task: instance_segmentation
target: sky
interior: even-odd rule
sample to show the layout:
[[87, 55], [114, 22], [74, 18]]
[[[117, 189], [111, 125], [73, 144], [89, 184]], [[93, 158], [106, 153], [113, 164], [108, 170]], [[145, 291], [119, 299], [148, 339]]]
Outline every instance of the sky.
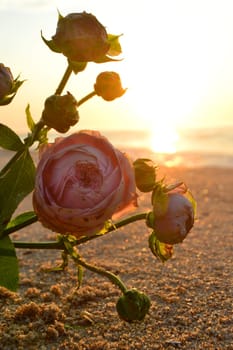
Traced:
[[127, 89], [125, 96], [108, 103], [97, 96], [79, 108], [80, 120], [78, 128], [129, 130], [155, 129], [160, 133], [166, 130], [167, 134], [175, 128], [214, 127], [233, 125], [233, 0], [146, 0], [142, 1], [76, 0], [0, 0], [0, 62], [9, 67], [15, 78], [19, 73], [21, 79], [25, 81], [11, 104], [0, 109], [0, 121], [19, 132], [26, 131], [25, 110], [28, 103], [35, 122], [39, 120], [45, 99], [54, 93], [67, 65], [66, 57], [49, 50], [40, 37], [40, 30], [49, 41], [56, 32], [57, 10], [64, 16], [69, 13], [86, 11], [93, 14], [105, 26], [108, 33], [121, 34], [122, 60], [116, 63], [100, 64], [89, 63], [85, 71], [77, 75], [73, 74], [64, 92], [70, 91], [78, 100], [93, 90], [96, 77], [101, 71], [114, 71], [120, 74], [123, 87]]

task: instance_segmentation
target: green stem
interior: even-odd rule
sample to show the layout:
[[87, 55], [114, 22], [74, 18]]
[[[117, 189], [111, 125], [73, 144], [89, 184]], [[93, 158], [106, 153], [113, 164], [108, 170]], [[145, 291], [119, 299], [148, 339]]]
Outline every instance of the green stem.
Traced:
[[123, 294], [127, 291], [127, 289], [123, 282], [114, 274], [99, 267], [89, 264], [80, 258], [74, 258], [75, 262], [80, 265], [91, 271], [103, 276], [107, 278], [114, 284], [118, 287], [119, 287]]
[[78, 107], [90, 99], [97, 94], [96, 93], [95, 91], [94, 91], [90, 93], [80, 100], [79, 99], [77, 106], [78, 104]]
[[37, 139], [38, 135], [41, 130], [45, 125], [43, 120], [41, 118], [35, 125], [35, 127], [32, 133], [31, 133], [27, 139], [26, 144], [29, 147], [33, 145], [33, 144]]
[[[41, 242], [27, 242], [13, 241], [13, 243], [16, 248], [29, 249], [58, 249], [62, 250], [64, 249], [64, 245], [63, 243], [59, 241]], [[139, 220], [145, 220], [148, 214], [147, 212], [143, 212], [126, 218], [115, 223], [108, 227], [105, 233], [103, 234], [105, 235], [119, 228]], [[76, 240], [73, 245], [79, 245], [88, 241], [90, 241], [99, 237], [104, 236], [101, 234], [97, 234], [95, 235], [90, 237], [86, 236]]]
[[35, 216], [29, 219], [27, 219], [27, 221], [20, 223], [11, 227], [5, 229], [2, 234], [2, 237], [6, 236], [23, 228], [25, 228], [25, 227], [30, 225], [38, 221], [38, 219], [36, 215]]
[[15, 248], [28, 249], [50, 249], [54, 250], [55, 249], [60, 250], [64, 250], [65, 248], [63, 243], [58, 241], [54, 241], [36, 242], [29, 242], [17, 241], [13, 241]]
[[70, 65], [68, 63], [68, 66], [58, 86], [55, 92], [55, 95], [61, 95], [62, 92], [65, 87], [66, 84], [68, 80], [69, 79], [72, 72], [72, 69]]
[[[113, 231], [136, 221], [144, 220], [147, 218], [148, 212], [144, 212], [142, 213], [136, 214], [119, 221], [115, 223], [108, 227], [106, 232], [103, 234], [105, 235]], [[102, 234], [97, 234], [94, 236], [89, 237], [85, 236], [77, 240], [77, 245], [79, 245], [86, 242], [102, 236]]]

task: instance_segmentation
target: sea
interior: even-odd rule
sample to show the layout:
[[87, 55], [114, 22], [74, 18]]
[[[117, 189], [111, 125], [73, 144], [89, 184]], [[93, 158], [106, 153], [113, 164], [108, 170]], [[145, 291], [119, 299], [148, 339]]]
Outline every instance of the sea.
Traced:
[[231, 126], [215, 128], [217, 127], [186, 129], [178, 130], [178, 139], [174, 145], [174, 149], [170, 152], [157, 151], [151, 147], [151, 131], [146, 131], [135, 130], [129, 131], [106, 131], [105, 134], [114, 145], [141, 158], [149, 158], [160, 164], [168, 166], [202, 167], [218, 167], [233, 168], [233, 125]]
[[[225, 127], [193, 128], [178, 130], [178, 138], [175, 143], [173, 151], [157, 151], [152, 145], [153, 138], [156, 138], [155, 134], [147, 130], [100, 130], [101, 134], [107, 137], [113, 145], [129, 155], [132, 160], [139, 158], [148, 158], [153, 160], [156, 164], [171, 167], [175, 166], [194, 167], [212, 167], [233, 168], [233, 125]], [[2, 167], [7, 158], [11, 158], [11, 152], [0, 149], [0, 153], [4, 158], [0, 157], [0, 166]], [[49, 141], [52, 142], [57, 137], [66, 135], [56, 134], [51, 131], [49, 133]], [[169, 140], [163, 140], [163, 144], [169, 143]], [[22, 139], [25, 138], [25, 135], [20, 135]]]

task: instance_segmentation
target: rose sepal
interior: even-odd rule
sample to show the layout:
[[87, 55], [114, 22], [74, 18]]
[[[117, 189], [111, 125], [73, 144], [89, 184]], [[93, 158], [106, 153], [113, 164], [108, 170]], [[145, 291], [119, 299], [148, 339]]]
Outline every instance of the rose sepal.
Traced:
[[12, 101], [21, 85], [26, 81], [24, 80], [19, 80], [19, 74], [16, 78], [16, 79], [13, 80], [11, 90], [8, 94], [1, 99], [0, 100], [0, 106], [7, 105]]
[[160, 240], [156, 237], [156, 233], [154, 230], [149, 237], [148, 243], [149, 241], [149, 247], [153, 255], [160, 260], [160, 261], [165, 262], [171, 258], [173, 254], [174, 250], [173, 249], [173, 245], [164, 243], [159, 241]]
[[122, 52], [121, 44], [120, 43], [119, 38], [124, 34], [117, 35], [111, 34], [107, 34], [108, 40], [109, 45], [110, 43], [110, 47], [107, 53], [107, 55], [112, 56], [117, 56], [121, 54]]
[[52, 51], [56, 53], [60, 53], [62, 52], [56, 45], [52, 39], [51, 40], [47, 40], [42, 34], [42, 30], [41, 32], [41, 37], [44, 42], [49, 48]]

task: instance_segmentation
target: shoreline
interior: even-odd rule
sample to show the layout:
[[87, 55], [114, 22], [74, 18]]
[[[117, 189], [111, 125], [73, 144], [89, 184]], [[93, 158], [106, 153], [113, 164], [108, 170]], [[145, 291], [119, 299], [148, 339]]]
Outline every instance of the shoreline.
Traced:
[[[233, 154], [229, 152], [229, 153], [204, 152], [187, 151], [172, 153], [156, 153], [149, 149], [145, 148], [131, 148], [120, 146], [115, 146], [121, 151], [128, 154], [132, 161], [136, 160], [138, 158], [148, 158], [152, 160], [159, 166], [170, 168], [175, 168], [180, 167], [189, 169], [192, 168], [210, 168], [233, 169]], [[0, 149], [0, 169], [9, 161], [14, 154], [14, 152], [6, 150]], [[38, 160], [38, 152], [34, 150], [30, 150], [33, 158], [36, 164]]]

